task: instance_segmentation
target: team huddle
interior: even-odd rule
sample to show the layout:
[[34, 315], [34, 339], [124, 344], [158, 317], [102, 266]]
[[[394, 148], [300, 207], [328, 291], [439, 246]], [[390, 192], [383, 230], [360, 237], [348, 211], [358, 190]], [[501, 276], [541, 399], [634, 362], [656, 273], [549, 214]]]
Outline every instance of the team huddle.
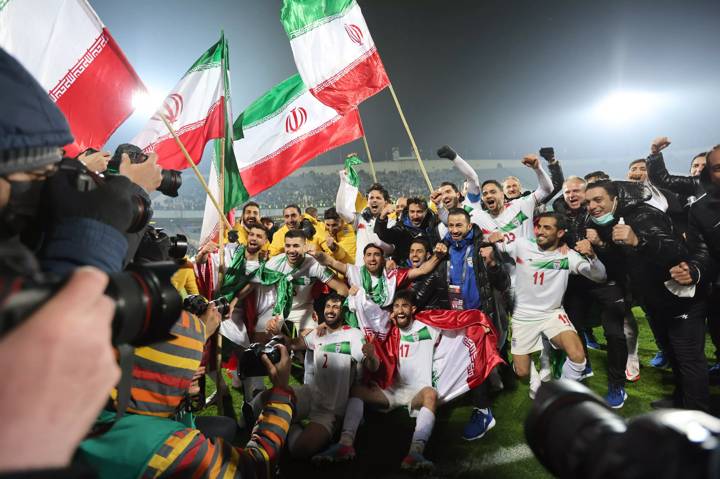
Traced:
[[[521, 161], [537, 175], [537, 189], [526, 193], [516, 177], [481, 182], [474, 169], [447, 145], [437, 152], [466, 177], [464, 186], [444, 181], [428, 199], [399, 197], [394, 203], [382, 185], [375, 183], [362, 196], [349, 168], [341, 172], [336, 207], [325, 210], [322, 221], [290, 204], [284, 210], [285, 225], [275, 231], [265, 225], [257, 203], [247, 203], [234, 229], [238, 241], [226, 243], [221, 253], [215, 243], [207, 243], [195, 257], [198, 278], [233, 301], [232, 317], [221, 322], [220, 334], [239, 346], [280, 336], [304, 368], [303, 384], [294, 387], [298, 407], [286, 440], [291, 455], [321, 464], [354, 459], [354, 440], [366, 407], [384, 410], [406, 407], [417, 422], [407, 454], [400, 464], [404, 470], [428, 470], [434, 465], [422, 454], [432, 432], [437, 407], [468, 393], [474, 407], [461, 437], [469, 441], [482, 438], [497, 422], [492, 413], [491, 389], [501, 388], [507, 373], [529, 380], [529, 394], [533, 398], [541, 383], [555, 376], [579, 381], [593, 374], [587, 353], [588, 308], [598, 305], [608, 344], [608, 387], [605, 399], [612, 408], [621, 408], [627, 397], [624, 382], [638, 380], [637, 327], [629, 306], [634, 303], [653, 309], [647, 292], [634, 288], [624, 254], [654, 240], [621, 215], [631, 206], [665, 216], [666, 196], [648, 182], [646, 173], [632, 171], [627, 181], [612, 181], [602, 172], [565, 178], [551, 147]], [[664, 273], [681, 289], [689, 286], [701, 264], [688, 240], [686, 254]], [[256, 415], [269, 397], [260, 377], [234, 377]], [[698, 406], [692, 388], [681, 388], [679, 399], [685, 407]], [[218, 287], [219, 254], [234, 279]], [[661, 333], [654, 330], [662, 351], [672, 350]], [[561, 358], [562, 367], [552, 374], [551, 358]], [[654, 142], [653, 156], [668, 145]], [[684, 385], [681, 368], [676, 369], [677, 384]]]

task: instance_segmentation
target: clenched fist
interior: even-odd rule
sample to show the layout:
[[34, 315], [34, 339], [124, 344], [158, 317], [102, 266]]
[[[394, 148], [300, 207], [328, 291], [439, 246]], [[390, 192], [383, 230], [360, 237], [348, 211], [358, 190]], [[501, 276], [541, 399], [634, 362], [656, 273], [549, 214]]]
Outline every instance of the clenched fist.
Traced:
[[612, 239], [615, 243], [623, 245], [634, 246], [632, 247], [638, 246], [639, 240], [635, 233], [630, 225], [624, 224], [617, 224], [613, 227], [612, 234]]

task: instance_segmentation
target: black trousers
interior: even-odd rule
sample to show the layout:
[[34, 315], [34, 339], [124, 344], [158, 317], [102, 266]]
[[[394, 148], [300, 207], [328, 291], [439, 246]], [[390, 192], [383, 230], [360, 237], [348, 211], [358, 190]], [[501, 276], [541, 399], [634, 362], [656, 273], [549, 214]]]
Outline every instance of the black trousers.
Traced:
[[[589, 326], [588, 321], [589, 313], [594, 301], [598, 303], [601, 309], [601, 322], [607, 342], [608, 374], [608, 381], [611, 386], [624, 386], [626, 379], [625, 372], [628, 354], [624, 328], [624, 319], [628, 306], [625, 301], [623, 289], [615, 283], [609, 283], [585, 288], [580, 285], [568, 289], [564, 301], [564, 306], [569, 318], [577, 330], [582, 330]], [[580, 337], [585, 348], [586, 348], [584, 338]]]
[[707, 323], [707, 329], [715, 349], [716, 362], [720, 362], [720, 284], [715, 284], [713, 291], [708, 300]]
[[648, 306], [651, 312], [650, 320], [653, 324], [653, 328], [669, 359], [675, 379], [676, 389], [674, 395], [678, 406], [689, 409], [708, 411], [709, 407], [709, 392], [707, 362], [704, 354], [705, 334], [705, 324], [707, 312], [707, 303], [703, 301], [696, 301], [677, 308], [669, 308], [665, 305], [656, 305], [648, 300]]

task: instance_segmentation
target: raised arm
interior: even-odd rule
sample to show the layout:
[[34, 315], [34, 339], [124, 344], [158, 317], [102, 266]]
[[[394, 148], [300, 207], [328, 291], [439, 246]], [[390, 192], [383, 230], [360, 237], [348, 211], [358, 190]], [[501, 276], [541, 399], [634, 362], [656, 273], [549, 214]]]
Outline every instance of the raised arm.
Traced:
[[555, 157], [554, 148], [550, 147], [545, 147], [540, 149], [540, 154], [547, 162], [548, 168], [550, 175], [552, 186], [552, 190], [548, 197], [543, 202], [545, 203], [553, 198], [562, 189], [564, 181], [564, 176], [561, 165]]
[[[347, 264], [339, 261], [333, 258], [333, 257], [322, 251], [308, 251], [307, 254], [316, 259], [321, 265], [329, 267], [341, 274], [345, 275], [347, 272]], [[346, 292], [345, 296], [348, 294]]]
[[441, 242], [435, 246], [434, 253], [429, 259], [420, 266], [412, 269], [408, 272], [407, 279], [411, 281], [419, 277], [429, 274], [437, 267], [440, 262], [447, 254], [447, 245]]
[[465, 178], [467, 182], [468, 191], [468, 196], [473, 196], [469, 199], [474, 202], [479, 201], [481, 192], [479, 177], [474, 169], [464, 160], [458, 155], [452, 147], [445, 145], [439, 149], [437, 153], [441, 158], [445, 158], [451, 160], [456, 168], [458, 169]]
[[526, 155], [521, 162], [526, 166], [533, 169], [538, 179], [538, 187], [534, 190], [533, 195], [537, 204], [539, 204], [550, 198], [553, 189], [553, 185], [549, 175], [543, 170], [537, 155], [531, 154], [533, 155]]
[[357, 187], [352, 186], [348, 181], [344, 170], [340, 170], [339, 174], [340, 178], [340, 182], [336, 198], [336, 211], [346, 222], [354, 225], [356, 218], [355, 203], [357, 195]]

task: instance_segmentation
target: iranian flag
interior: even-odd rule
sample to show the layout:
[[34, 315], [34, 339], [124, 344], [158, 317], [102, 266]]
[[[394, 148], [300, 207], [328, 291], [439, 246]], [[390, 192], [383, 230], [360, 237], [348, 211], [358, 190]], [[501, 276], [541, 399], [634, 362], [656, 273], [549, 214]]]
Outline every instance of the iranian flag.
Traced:
[[227, 45], [223, 34], [220, 40], [203, 54], [184, 75], [143, 129], [131, 142], [147, 152], [153, 151], [158, 154], [158, 163], [165, 168], [178, 170], [190, 167], [185, 157], [163, 121], [161, 115], [167, 119], [184, 145], [195, 165], [200, 162], [205, 146], [209, 140], [224, 137], [226, 123], [224, 74], [227, 67], [225, 59], [227, 52]]
[[312, 93], [323, 103], [342, 113], [347, 113], [363, 101], [386, 87], [390, 83], [359, 6], [354, 0], [284, 0], [281, 15], [281, 21], [290, 41], [296, 64], [301, 77]]
[[100, 149], [116, 129], [133, 111], [132, 100], [133, 94], [146, 91], [144, 86], [107, 29], [86, 0], [0, 0], [0, 46], [17, 59], [42, 85], [67, 118], [76, 143], [65, 146], [66, 154], [74, 156], [89, 147]]

